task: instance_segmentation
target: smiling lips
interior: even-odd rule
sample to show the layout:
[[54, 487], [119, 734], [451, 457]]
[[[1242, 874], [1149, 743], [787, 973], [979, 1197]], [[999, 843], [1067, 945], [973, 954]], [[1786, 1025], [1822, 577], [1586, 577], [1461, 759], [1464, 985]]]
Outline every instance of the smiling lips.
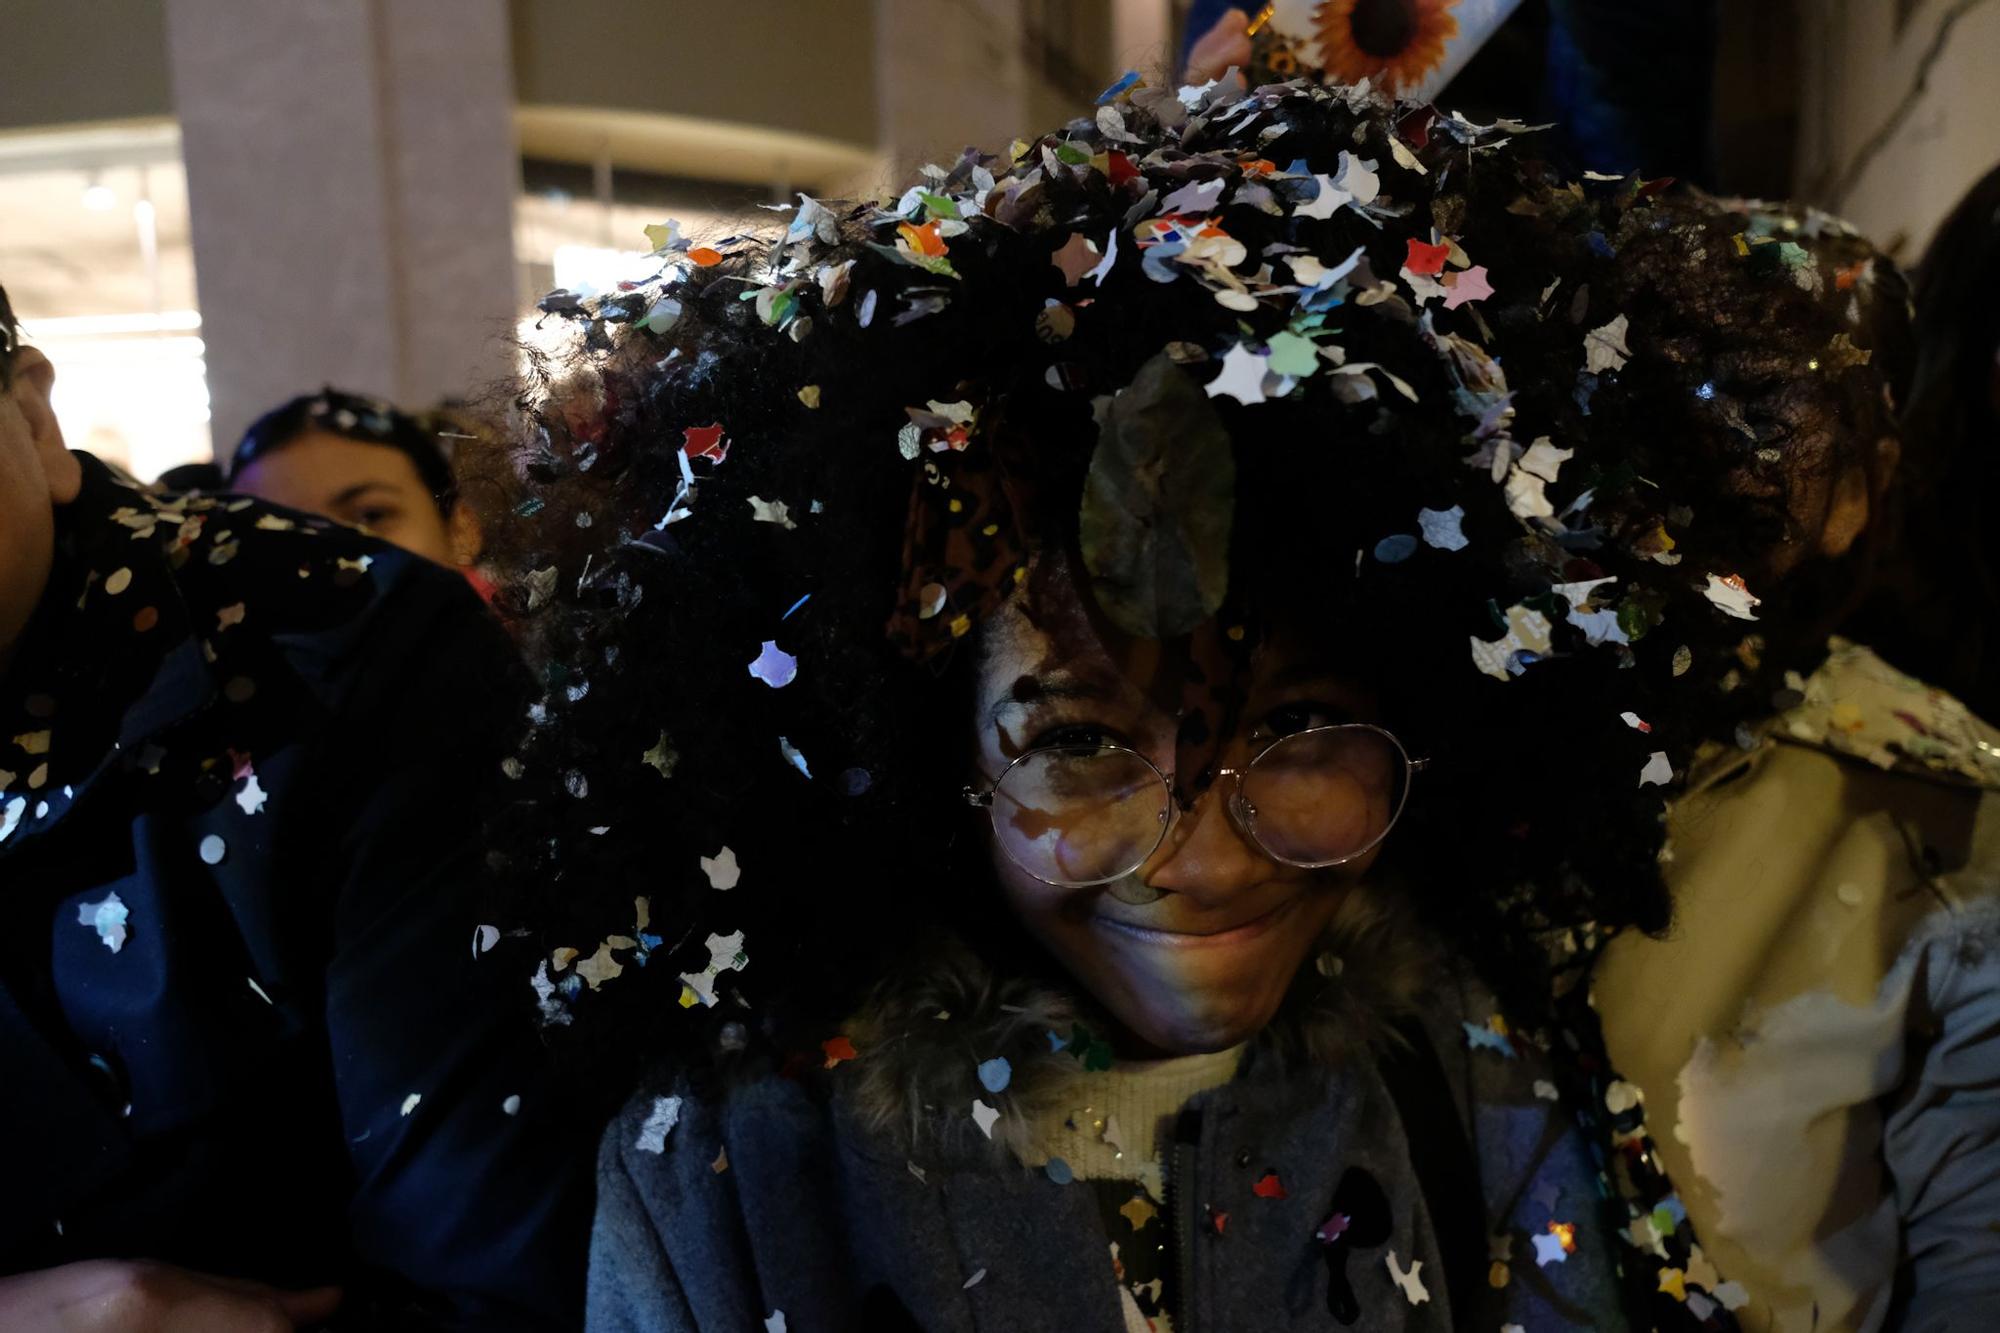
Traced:
[[1214, 948], [1244, 943], [1263, 935], [1290, 913], [1299, 900], [1293, 895], [1258, 916], [1240, 924], [1212, 931], [1178, 930], [1149, 926], [1101, 915], [1094, 917], [1093, 922], [1123, 935], [1159, 947], [1178, 949]]

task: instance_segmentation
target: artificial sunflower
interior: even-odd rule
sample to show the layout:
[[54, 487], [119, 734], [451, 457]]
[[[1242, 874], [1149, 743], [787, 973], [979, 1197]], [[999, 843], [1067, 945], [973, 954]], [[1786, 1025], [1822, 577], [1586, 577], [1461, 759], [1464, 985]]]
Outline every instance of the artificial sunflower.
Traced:
[[1327, 77], [1338, 82], [1355, 83], [1365, 78], [1393, 94], [1415, 87], [1442, 64], [1449, 42], [1459, 34], [1458, 20], [1450, 13], [1459, 0], [1324, 0], [1314, 12], [1314, 27]]

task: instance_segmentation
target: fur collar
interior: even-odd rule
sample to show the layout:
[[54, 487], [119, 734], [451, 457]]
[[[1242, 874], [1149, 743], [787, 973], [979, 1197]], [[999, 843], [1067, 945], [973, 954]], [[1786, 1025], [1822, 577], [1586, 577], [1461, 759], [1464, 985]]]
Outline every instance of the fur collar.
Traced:
[[[1022, 1157], [1030, 1124], [1060, 1102], [1083, 1067], [1083, 1053], [1070, 1046], [1054, 1050], [1049, 1034], [1067, 1039], [1079, 1023], [1102, 1033], [1106, 1024], [1086, 999], [1045, 979], [1002, 975], [961, 940], [949, 938], [924, 953], [923, 961], [881, 982], [848, 1025], [859, 1057], [843, 1071], [843, 1098], [866, 1131], [898, 1140], [914, 1159]], [[1420, 991], [1437, 976], [1440, 948], [1414, 923], [1403, 896], [1384, 885], [1358, 885], [1345, 894], [1314, 961], [1303, 969], [1278, 1017], [1253, 1041], [1254, 1059], [1276, 1058], [1290, 1067], [1334, 1067], [1396, 1041], [1391, 1024], [1415, 1011]], [[978, 1080], [978, 1065], [1001, 1055], [1012, 1065], [1012, 1080], [1000, 1094], [989, 1093]], [[1000, 1111], [989, 1142], [971, 1115], [975, 1099]]]

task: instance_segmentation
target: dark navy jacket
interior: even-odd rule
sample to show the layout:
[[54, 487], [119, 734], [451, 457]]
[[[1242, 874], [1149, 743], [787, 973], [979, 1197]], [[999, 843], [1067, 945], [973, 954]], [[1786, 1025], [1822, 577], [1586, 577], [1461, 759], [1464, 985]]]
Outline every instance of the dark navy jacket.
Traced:
[[59, 510], [59, 555], [52, 583], [0, 689], [0, 1172], [0, 1273], [96, 1257], [143, 1257], [286, 1285], [338, 1282], [349, 1290], [341, 1327], [552, 1327], [579, 1317], [590, 1144], [566, 1118], [534, 1032], [527, 970], [482, 916], [481, 795], [519, 716], [518, 665], [504, 633], [457, 574], [334, 525], [238, 497], [150, 497], [86, 455], [83, 496]]

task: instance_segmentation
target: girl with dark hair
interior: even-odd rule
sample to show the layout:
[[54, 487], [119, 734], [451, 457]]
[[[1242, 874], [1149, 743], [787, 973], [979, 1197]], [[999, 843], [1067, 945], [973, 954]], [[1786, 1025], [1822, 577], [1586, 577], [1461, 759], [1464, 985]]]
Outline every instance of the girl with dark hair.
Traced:
[[447, 423], [405, 412], [381, 400], [330, 389], [297, 397], [265, 414], [250, 426], [229, 459], [228, 478], [232, 489], [369, 530], [389, 541], [444, 565], [467, 568], [480, 554], [479, 522], [469, 506], [461, 504], [450, 445], [461, 433]]
[[[1564, 180], [1520, 150], [1518, 132], [1304, 85], [1162, 91], [1126, 82], [1062, 131], [934, 169], [898, 199], [841, 212], [803, 198], [782, 234], [696, 244], [658, 227], [658, 279], [541, 306], [568, 334], [525, 384], [510, 600], [544, 680], [495, 855], [545, 915], [542, 1010], [651, 1070], [604, 1140], [589, 1321], [601, 1330], [1730, 1327], [1743, 1295], [1707, 1262], [1653, 1153], [1639, 1096], [1605, 1061], [1582, 977], [1606, 932], [1666, 925], [1662, 812], [1702, 743], [1764, 713], [1870, 549], [1833, 520], [1874, 486], [1873, 434], [1789, 427], [1882, 408], [1865, 332], [1825, 297], [1816, 242], [1629, 178]], [[1808, 384], [1766, 356], [1833, 354]], [[1865, 263], [1863, 298], [1897, 281]]]

